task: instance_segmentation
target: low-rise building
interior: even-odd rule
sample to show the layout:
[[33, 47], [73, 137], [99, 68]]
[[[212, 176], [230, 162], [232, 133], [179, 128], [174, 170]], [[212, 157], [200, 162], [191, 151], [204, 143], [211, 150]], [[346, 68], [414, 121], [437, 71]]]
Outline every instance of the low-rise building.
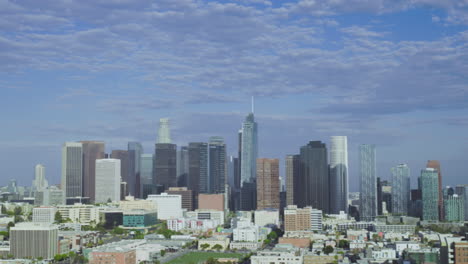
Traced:
[[254, 214], [254, 221], [257, 226], [263, 226], [272, 225], [279, 226], [279, 210], [273, 209], [268, 209], [264, 210], [256, 210]]
[[57, 209], [60, 213], [63, 219], [70, 219], [73, 223], [89, 224], [93, 223], [98, 224], [100, 220], [99, 215], [100, 208], [92, 205], [78, 204], [72, 205], [62, 205], [57, 207]]
[[55, 219], [55, 215], [57, 211], [58, 210], [54, 207], [36, 207], [38, 208], [33, 208], [33, 212], [32, 219], [33, 222], [42, 223], [47, 223], [51, 224], [54, 223]]
[[305, 254], [303, 258], [304, 260], [303, 264], [325, 264], [334, 263], [342, 259], [342, 255], [336, 255], [332, 254], [328, 255], [320, 255], [312, 254], [308, 253], [310, 254]]
[[123, 226], [126, 227], [149, 227], [157, 224], [157, 212], [155, 211], [137, 210], [133, 210], [129, 211], [125, 211], [123, 214]]
[[148, 195], [147, 200], [154, 202], [157, 208], [158, 219], [163, 220], [174, 219], [183, 217], [182, 202], [182, 195], [171, 195], [166, 193], [162, 193], [159, 195]]
[[187, 212], [185, 213], [185, 217], [200, 220], [210, 219], [211, 220], [216, 220], [222, 223], [224, 223], [224, 217], [225, 215], [223, 211], [211, 210], [204, 210], [196, 209], [198, 210]]
[[311, 243], [311, 240], [307, 238], [296, 238], [280, 237], [278, 243], [279, 244], [290, 244], [298, 248], [309, 248]]
[[233, 250], [249, 250], [251, 251], [259, 249], [263, 244], [262, 242], [254, 242], [236, 241], [232, 241], [230, 244], [230, 249]]
[[251, 264], [286, 264], [284, 263], [291, 264], [303, 264], [303, 255], [299, 253], [301, 252], [279, 251], [260, 251], [256, 253], [258, 254], [257, 255], [251, 256]]
[[176, 231], [180, 231], [184, 230], [191, 231], [206, 231], [210, 229], [213, 229], [222, 224], [223, 223], [216, 219], [206, 219], [200, 220], [192, 218], [181, 218], [177, 219], [171, 219], [167, 220], [167, 227], [169, 230]]

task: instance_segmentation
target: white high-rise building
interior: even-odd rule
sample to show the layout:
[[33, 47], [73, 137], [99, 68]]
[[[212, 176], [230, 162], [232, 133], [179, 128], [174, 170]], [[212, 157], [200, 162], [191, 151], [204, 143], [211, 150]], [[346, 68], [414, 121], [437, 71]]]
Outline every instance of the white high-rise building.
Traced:
[[74, 142], [65, 142], [62, 148], [62, 168], [61, 185], [61, 189], [64, 190], [66, 197], [81, 197], [83, 192], [83, 148], [82, 143]]
[[10, 229], [10, 252], [16, 259], [25, 258], [31, 258], [35, 259], [41, 257], [47, 260], [52, 258], [58, 254], [58, 226], [44, 223], [24, 222], [26, 223], [19, 223]]
[[167, 118], [161, 118], [160, 121], [159, 125], [158, 134], [157, 143], [165, 143], [170, 144], [171, 142], [170, 130], [169, 123], [169, 119]]
[[348, 177], [348, 161], [347, 140], [347, 136], [332, 136], [330, 139], [330, 197], [330, 212], [333, 214], [339, 214], [340, 211], [348, 212], [348, 194], [349, 190]]
[[55, 219], [55, 215], [57, 211], [57, 208], [53, 207], [36, 207], [38, 208], [33, 208], [32, 221], [36, 223], [47, 223], [51, 224], [54, 223]]
[[37, 191], [43, 190], [48, 187], [48, 182], [45, 177], [45, 167], [41, 164], [37, 164], [35, 167], [35, 177], [32, 184], [33, 190], [34, 192]]
[[183, 213], [182, 208], [182, 195], [171, 195], [166, 193], [162, 193], [159, 195], [148, 195], [147, 199], [155, 202], [157, 209], [158, 219], [163, 220], [173, 219], [182, 217]]
[[95, 202], [100, 203], [104, 203], [110, 201], [115, 202], [120, 201], [120, 193], [121, 171], [121, 161], [118, 159], [96, 159], [96, 179]]

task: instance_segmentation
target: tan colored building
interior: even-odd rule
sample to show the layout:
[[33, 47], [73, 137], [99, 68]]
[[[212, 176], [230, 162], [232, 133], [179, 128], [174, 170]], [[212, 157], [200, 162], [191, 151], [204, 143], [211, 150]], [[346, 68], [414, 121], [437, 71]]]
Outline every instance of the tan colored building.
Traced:
[[182, 207], [183, 209], [187, 209], [187, 211], [192, 211], [194, 210], [193, 205], [193, 192], [186, 187], [170, 187], [169, 189], [165, 191], [166, 193], [174, 195], [174, 194], [181, 195], [182, 199]]
[[150, 200], [133, 200], [128, 197], [127, 198], [131, 200], [120, 201], [119, 204], [119, 208], [124, 211], [139, 210], [145, 210], [152, 211], [157, 210], [157, 208], [154, 202]]
[[340, 255], [313, 255], [305, 254], [303, 260], [304, 258], [304, 264], [325, 264], [334, 263], [339, 260], [342, 260], [342, 256]]
[[279, 240], [278, 244], [290, 244], [296, 247], [301, 248], [309, 248], [311, 240], [308, 238], [296, 238], [280, 237]]
[[204, 210], [208, 209], [211, 210], [224, 211], [224, 194], [199, 194], [198, 199], [198, 209], [200, 210]]
[[109, 263], [116, 264], [135, 264], [136, 262], [136, 253], [135, 249], [127, 249], [121, 248], [114, 251], [92, 252], [90, 252], [89, 257], [89, 264], [111, 264]]
[[257, 176], [257, 210], [261, 210], [270, 208], [279, 209], [280, 205], [280, 194], [279, 171], [279, 159], [268, 159], [262, 158], [257, 160], [256, 164]]
[[304, 208], [299, 208], [298, 209], [296, 205], [290, 205], [285, 208], [284, 213], [284, 221], [285, 231], [292, 231], [311, 230], [311, 212], [312, 208], [308, 207]]
[[454, 248], [455, 264], [468, 264], [468, 242], [455, 242], [454, 244]]

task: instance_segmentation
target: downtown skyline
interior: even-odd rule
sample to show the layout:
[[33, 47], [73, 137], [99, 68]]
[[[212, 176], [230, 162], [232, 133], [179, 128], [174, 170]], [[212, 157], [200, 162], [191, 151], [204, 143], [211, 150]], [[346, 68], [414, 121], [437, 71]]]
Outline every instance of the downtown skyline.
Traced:
[[[364, 143], [378, 146], [377, 177], [391, 179], [391, 168], [405, 162], [414, 172], [424, 169], [427, 160], [440, 160], [443, 173], [443, 185], [457, 185], [468, 170], [465, 154], [468, 150], [467, 125], [468, 107], [466, 70], [468, 61], [466, 7], [457, 5], [456, 1], [368, 2], [352, 5], [339, 1], [333, 3], [305, 1], [292, 2], [204, 1], [159, 1], [157, 6], [145, 1], [109, 2], [105, 7], [97, 3], [68, 3], [36, 5], [32, 3], [4, 1], [0, 3], [2, 12], [0, 40], [0, 54], [2, 61], [0, 76], [2, 130], [0, 134], [0, 173], [3, 186], [10, 179], [17, 179], [20, 185], [31, 185], [35, 164], [44, 164], [49, 185], [59, 183], [61, 167], [61, 146], [64, 142], [93, 140], [106, 142], [105, 152], [127, 148], [127, 142], [141, 142], [145, 153], [153, 153], [159, 118], [171, 118], [171, 136], [174, 144], [181, 146], [191, 142], [207, 141], [210, 136], [222, 136], [225, 140], [228, 155], [237, 156], [237, 132], [250, 107], [250, 95], [256, 98], [255, 120], [258, 124], [259, 158], [280, 158], [280, 176], [285, 177], [284, 157], [294, 153], [309, 141], [320, 140], [330, 146], [329, 136], [348, 136], [350, 191], [358, 191], [358, 145]], [[104, 17], [93, 16], [103, 9], [109, 10]], [[418, 174], [411, 174], [412, 188]], [[39, 8], [45, 12], [38, 15]]]

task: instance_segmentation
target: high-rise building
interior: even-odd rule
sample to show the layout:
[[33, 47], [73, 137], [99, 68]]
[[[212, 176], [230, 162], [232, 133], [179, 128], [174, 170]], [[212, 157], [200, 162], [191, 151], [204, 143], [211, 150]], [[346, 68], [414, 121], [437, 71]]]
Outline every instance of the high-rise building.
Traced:
[[188, 176], [189, 168], [189, 156], [188, 147], [183, 145], [177, 153], [177, 186], [182, 187], [187, 187]]
[[121, 168], [120, 174], [122, 179], [122, 181], [127, 183], [127, 190], [131, 193], [125, 193], [124, 196], [131, 194], [131, 195], [135, 195], [135, 193], [131, 192], [132, 191], [128, 189], [130, 179], [129, 178], [129, 151], [125, 150], [112, 150], [110, 158], [111, 157], [112, 159], [116, 159], [120, 160]]
[[256, 160], [258, 156], [258, 126], [254, 119], [253, 111], [249, 113], [242, 125], [241, 154], [241, 172], [240, 170], [241, 178], [241, 191], [240, 195], [241, 201], [240, 205], [242, 210], [255, 210], [256, 204]]
[[33, 192], [37, 191], [42, 190], [48, 187], [48, 182], [45, 177], [45, 167], [41, 164], [37, 164], [35, 167], [35, 177], [33, 181], [32, 186]]
[[141, 156], [143, 153], [143, 149], [142, 145], [138, 142], [128, 142], [128, 154], [129, 158], [128, 169], [127, 188], [129, 193], [134, 196], [140, 198], [142, 197], [142, 192], [141, 169]]
[[193, 191], [194, 196], [197, 197], [199, 193], [209, 193], [208, 155], [208, 144], [203, 142], [190, 142], [188, 148], [189, 161], [188, 184], [188, 188]]
[[95, 202], [100, 203], [104, 203], [109, 201], [115, 202], [120, 201], [120, 197], [121, 169], [121, 161], [118, 159], [97, 159], [96, 162], [96, 187], [95, 194], [96, 192]]
[[298, 203], [300, 195], [299, 190], [301, 190], [300, 173], [301, 172], [300, 167], [300, 155], [287, 155], [286, 158], [286, 205], [293, 205]]
[[167, 118], [161, 118], [160, 121], [158, 130], [158, 134], [157, 143], [162, 144], [171, 144], [170, 128], [169, 123], [169, 119]]
[[428, 160], [426, 167], [435, 169], [438, 173], [438, 187], [439, 185], [438, 194], [438, 203], [437, 201], [438, 207], [439, 215], [439, 219], [441, 222], [444, 218], [444, 210], [443, 208], [444, 204], [443, 200], [442, 183], [442, 176], [441, 172], [440, 163], [438, 160]]
[[454, 195], [448, 195], [448, 196], [444, 198], [445, 221], [452, 222], [464, 222], [465, 213], [464, 210], [464, 201], [463, 197], [456, 194], [452, 194]]
[[170, 187], [169, 189], [164, 192], [170, 195], [181, 195], [182, 203], [182, 207], [183, 209], [187, 209], [187, 211], [192, 211], [194, 210], [193, 195], [192, 190], [190, 190], [186, 187]]
[[153, 184], [157, 185], [161, 185], [163, 190], [167, 189], [170, 187], [177, 187], [177, 177], [176, 173], [177, 159], [177, 147], [175, 144], [163, 143], [157, 143], [155, 146], [155, 158], [154, 167]]
[[347, 141], [347, 136], [332, 136], [330, 139], [330, 192], [330, 212], [333, 214], [337, 214], [341, 211], [348, 211], [348, 162]]
[[439, 212], [438, 207], [439, 195], [438, 171], [433, 168], [426, 168], [421, 171], [420, 182], [422, 194], [422, 198], [423, 210], [422, 212], [423, 216], [423, 220], [430, 221], [439, 221]]
[[360, 179], [360, 219], [365, 221], [369, 220], [373, 220], [377, 214], [377, 197], [376, 164], [376, 150], [375, 145], [365, 144], [359, 145], [359, 159]]
[[35, 259], [39, 258], [48, 259], [53, 259], [58, 253], [58, 246], [59, 242], [58, 237], [58, 228], [57, 226], [45, 223], [40, 223], [27, 222], [23, 223], [19, 223], [10, 229], [10, 253], [17, 259], [31, 258]]
[[209, 152], [209, 193], [224, 193], [227, 182], [227, 174], [226, 145], [222, 137], [210, 137], [208, 146]]
[[61, 186], [62, 190], [64, 190], [66, 197], [75, 197], [82, 196], [83, 192], [83, 147], [81, 143], [73, 142], [65, 142], [62, 148], [62, 163]]
[[409, 167], [405, 164], [401, 164], [391, 169], [392, 175], [392, 213], [400, 215], [408, 215], [408, 211], [410, 198], [410, 171]]
[[140, 157], [141, 174], [140, 174], [142, 186], [144, 184], [152, 184], [153, 172], [154, 155], [152, 154], [142, 154]]
[[329, 187], [328, 158], [326, 145], [320, 141], [312, 141], [300, 148], [301, 179], [302, 187], [299, 191], [302, 194], [297, 205], [300, 207], [312, 206], [312, 207], [323, 211], [328, 214], [329, 210]]
[[82, 142], [83, 148], [83, 197], [89, 197], [91, 201], [95, 201], [96, 180], [95, 176], [96, 168], [95, 169], [97, 159], [105, 159], [105, 146], [104, 142], [98, 141], [80, 141], [81, 144]]
[[257, 171], [257, 210], [262, 210], [271, 208], [280, 210], [280, 193], [279, 170], [279, 159], [271, 159], [259, 158], [256, 165]]
[[464, 215], [465, 221], [468, 221], [468, 185], [457, 185], [456, 188], [456, 192], [459, 196], [463, 197], [464, 203]]
[[322, 211], [311, 207], [299, 208], [295, 205], [288, 205], [284, 211], [284, 227], [285, 231], [322, 231]]

